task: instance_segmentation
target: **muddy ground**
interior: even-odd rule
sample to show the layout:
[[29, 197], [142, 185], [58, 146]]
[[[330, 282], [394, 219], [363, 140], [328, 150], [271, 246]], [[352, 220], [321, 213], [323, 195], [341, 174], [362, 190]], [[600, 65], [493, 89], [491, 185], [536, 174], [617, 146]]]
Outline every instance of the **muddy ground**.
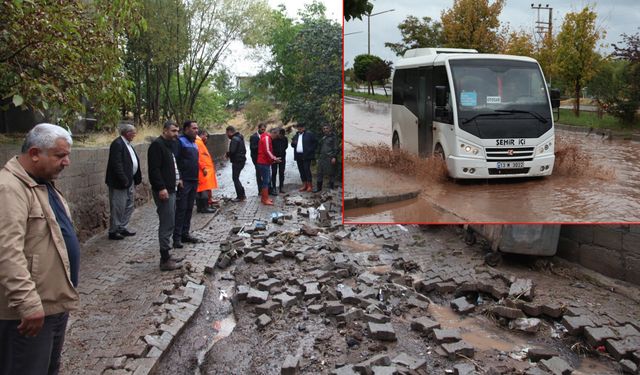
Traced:
[[[300, 228], [311, 221], [305, 215], [306, 205], [316, 206], [329, 196], [312, 201], [292, 199], [289, 218], [281, 225], [269, 223], [266, 230], [243, 235], [229, 234], [230, 249], [241, 254], [227, 268], [217, 269], [210, 277], [205, 301], [194, 319], [160, 363], [157, 374], [274, 374], [287, 373], [316, 374], [384, 373], [429, 374], [475, 373], [514, 374], [563, 373], [562, 365], [571, 368], [574, 374], [620, 374], [622, 364], [638, 363], [640, 302], [638, 288], [594, 274], [555, 258], [507, 257], [495, 268], [483, 265], [484, 244], [465, 245], [462, 228], [454, 226], [343, 226], [339, 224], [338, 207], [333, 207], [332, 222], [301, 235]], [[522, 332], [516, 327], [533, 323], [535, 332]], [[458, 297], [456, 306], [472, 310], [464, 313], [456, 311], [450, 305]], [[262, 298], [260, 289], [268, 294], [265, 305]], [[604, 337], [593, 337], [608, 328]], [[454, 331], [433, 331], [437, 327]], [[516, 290], [521, 285], [533, 287]]]

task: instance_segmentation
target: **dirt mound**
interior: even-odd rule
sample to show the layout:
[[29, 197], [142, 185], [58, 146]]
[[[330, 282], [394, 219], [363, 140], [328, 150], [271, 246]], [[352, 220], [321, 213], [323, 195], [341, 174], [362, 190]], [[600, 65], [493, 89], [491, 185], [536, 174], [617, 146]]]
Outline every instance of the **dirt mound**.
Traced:
[[602, 180], [613, 180], [615, 177], [615, 171], [607, 168], [594, 162], [591, 155], [583, 150], [580, 145], [570, 141], [563, 137], [556, 137], [555, 152], [555, 161], [553, 175], [558, 176], [583, 177], [587, 176]]
[[346, 157], [347, 161], [353, 163], [373, 166], [392, 170], [398, 173], [415, 177], [416, 179], [424, 181], [443, 181], [448, 179], [448, 174], [446, 165], [442, 159], [434, 156], [423, 158], [403, 150], [394, 150], [387, 145], [379, 144], [377, 145], [367, 145], [355, 146], [355, 150]]

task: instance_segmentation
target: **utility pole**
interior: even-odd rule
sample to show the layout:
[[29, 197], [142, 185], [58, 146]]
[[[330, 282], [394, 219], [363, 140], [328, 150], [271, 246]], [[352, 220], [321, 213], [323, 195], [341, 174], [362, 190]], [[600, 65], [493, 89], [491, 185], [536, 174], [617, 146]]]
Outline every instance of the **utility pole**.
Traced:
[[365, 15], [367, 15], [368, 31], [368, 45], [367, 54], [371, 55], [370, 48], [370, 18], [377, 15], [389, 12], [395, 11], [395, 9], [392, 9], [388, 10], [375, 13], [369, 13]]
[[[538, 4], [536, 7], [532, 2], [531, 9], [537, 10], [537, 19], [536, 24], [535, 31], [539, 36], [540, 40], [544, 40], [545, 36], [552, 36], [552, 14], [553, 8], [549, 7], [549, 3], [542, 7], [542, 4]], [[541, 10], [549, 10], [548, 17], [548, 21], [542, 21], [540, 16]]]

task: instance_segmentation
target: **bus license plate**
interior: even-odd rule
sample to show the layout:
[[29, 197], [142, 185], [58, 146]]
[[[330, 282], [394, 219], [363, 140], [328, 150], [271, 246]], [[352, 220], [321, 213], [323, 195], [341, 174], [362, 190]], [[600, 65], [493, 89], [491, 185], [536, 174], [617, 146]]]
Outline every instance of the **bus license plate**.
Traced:
[[497, 162], [497, 169], [519, 168], [523, 168], [524, 166], [524, 162]]

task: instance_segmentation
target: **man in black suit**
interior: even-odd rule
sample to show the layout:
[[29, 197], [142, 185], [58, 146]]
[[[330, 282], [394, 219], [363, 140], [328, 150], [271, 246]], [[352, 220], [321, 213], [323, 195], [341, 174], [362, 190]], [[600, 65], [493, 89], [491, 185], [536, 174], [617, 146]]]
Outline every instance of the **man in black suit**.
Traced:
[[124, 123], [119, 126], [120, 136], [111, 143], [105, 181], [109, 188], [110, 212], [110, 218], [109, 239], [114, 240], [121, 240], [126, 236], [132, 236], [136, 233], [128, 230], [127, 226], [133, 212], [135, 200], [134, 196], [135, 192], [135, 185], [141, 184], [141, 173], [138, 156], [131, 144], [136, 135], [136, 128], [130, 124]]
[[258, 124], [258, 131], [250, 136], [250, 148], [251, 158], [253, 163], [256, 170], [256, 179], [258, 190], [258, 194], [260, 194], [260, 187], [262, 183], [262, 178], [259, 172], [257, 167], [258, 147], [259, 141], [261, 136], [266, 130], [266, 123], [263, 122]]
[[297, 133], [292, 140], [291, 145], [294, 150], [294, 160], [296, 160], [303, 186], [298, 190], [300, 191], [313, 192], [311, 168], [311, 164], [315, 157], [317, 141], [313, 133], [305, 130], [305, 124], [301, 123], [296, 124]]

